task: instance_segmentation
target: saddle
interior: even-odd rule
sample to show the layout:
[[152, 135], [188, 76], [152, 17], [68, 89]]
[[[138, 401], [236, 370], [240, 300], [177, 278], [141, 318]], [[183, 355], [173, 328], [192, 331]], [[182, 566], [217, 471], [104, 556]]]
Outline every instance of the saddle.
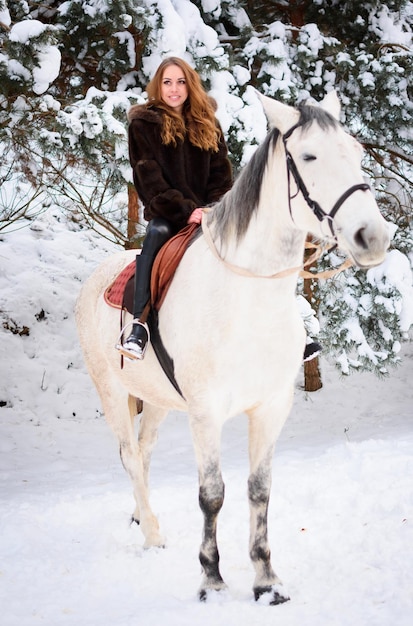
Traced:
[[[166, 242], [157, 254], [153, 265], [151, 277], [151, 307], [158, 313], [169, 288], [177, 268], [186, 250], [191, 244], [200, 228], [200, 224], [189, 224], [176, 235]], [[104, 299], [109, 306], [125, 310], [133, 314], [134, 279], [136, 263], [133, 261], [126, 266], [104, 292]]]
[[[150, 332], [150, 341], [160, 364], [171, 383], [182, 397], [182, 393], [174, 376], [174, 364], [163, 343], [160, 335], [158, 321], [158, 313], [173, 279], [176, 270], [186, 250], [196, 237], [201, 225], [193, 223], [187, 226], [165, 243], [156, 256], [152, 269], [151, 280], [151, 299], [147, 321]], [[104, 298], [107, 304], [121, 310], [120, 328], [124, 328], [122, 318], [125, 310], [133, 315], [134, 280], [136, 264], [134, 260], [125, 267], [105, 291]], [[138, 414], [142, 409], [142, 401], [138, 400]], [[121, 357], [121, 367], [123, 367], [123, 357]]]

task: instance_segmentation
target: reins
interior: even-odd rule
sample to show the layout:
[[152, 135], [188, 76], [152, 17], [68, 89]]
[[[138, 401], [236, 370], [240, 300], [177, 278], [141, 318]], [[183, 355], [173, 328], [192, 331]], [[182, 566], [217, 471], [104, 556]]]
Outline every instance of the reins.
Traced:
[[[267, 278], [271, 279], [276, 278], [282, 278], [288, 276], [301, 270], [301, 266], [280, 271], [270, 275], [259, 275], [245, 268], [240, 267], [225, 260], [219, 253], [212, 238], [210, 230], [206, 222], [206, 215], [209, 211], [209, 209], [203, 209], [202, 222], [202, 228], [203, 234], [208, 245], [215, 257], [229, 269], [233, 272], [244, 277], [257, 278]], [[313, 253], [312, 258], [307, 261], [306, 265], [315, 261], [316, 260], [315, 253]], [[321, 251], [317, 256], [317, 258], [321, 253]]]
[[346, 269], [352, 265], [352, 261], [348, 259], [338, 268], [317, 273], [313, 273], [303, 269], [309, 266], [317, 260], [324, 251], [331, 249], [331, 247], [326, 247], [308, 242], [304, 245], [308, 249], [315, 248], [315, 252], [311, 255], [303, 265], [286, 269], [269, 275], [261, 275], [226, 261], [219, 253], [212, 238], [211, 233], [206, 221], [206, 216], [210, 209], [203, 209], [202, 222], [202, 228], [203, 234], [208, 245], [215, 257], [229, 269], [233, 272], [244, 277], [255, 278], [263, 278], [268, 279], [283, 278], [298, 272], [302, 278], [323, 279], [330, 278], [335, 275]]

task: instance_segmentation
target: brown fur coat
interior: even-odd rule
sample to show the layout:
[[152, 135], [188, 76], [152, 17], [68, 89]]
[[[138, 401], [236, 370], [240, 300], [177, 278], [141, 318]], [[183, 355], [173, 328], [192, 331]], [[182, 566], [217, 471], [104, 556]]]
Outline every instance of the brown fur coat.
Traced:
[[232, 187], [232, 170], [227, 154], [227, 149], [222, 132], [218, 152], [202, 150], [192, 145], [187, 138], [175, 147], [162, 144], [161, 135], [162, 111], [145, 105], [135, 105], [128, 111], [129, 129], [129, 156], [133, 171], [133, 180], [139, 196], [144, 205], [144, 216], [147, 221], [155, 217], [167, 218], [178, 230], [186, 225], [189, 216], [195, 208], [205, 206], [220, 199], [223, 194]]

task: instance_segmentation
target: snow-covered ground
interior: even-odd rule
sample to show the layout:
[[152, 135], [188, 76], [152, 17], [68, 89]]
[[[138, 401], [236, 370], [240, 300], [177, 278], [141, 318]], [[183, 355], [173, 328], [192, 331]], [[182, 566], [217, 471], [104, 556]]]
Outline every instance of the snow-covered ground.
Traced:
[[324, 388], [313, 394], [303, 393], [298, 379], [295, 406], [276, 448], [270, 516], [270, 536], [274, 566], [291, 596], [291, 602], [270, 608], [254, 602], [251, 590], [254, 575], [248, 556], [247, 453], [246, 420], [242, 415], [229, 422], [224, 430], [222, 458], [227, 497], [218, 524], [222, 571], [229, 588], [226, 594], [206, 604], [198, 602], [197, 591], [201, 578], [198, 558], [202, 521], [198, 506], [197, 475], [185, 413], [171, 413], [162, 427], [151, 469], [152, 502], [167, 540], [167, 549], [143, 550], [141, 531], [129, 522], [134, 505], [130, 484], [118, 457], [117, 444], [101, 413], [99, 401], [83, 366], [73, 319], [73, 305], [81, 284], [101, 259], [114, 250], [112, 246], [90, 233], [67, 229], [69, 225], [51, 212], [40, 217], [26, 228], [2, 237], [0, 252], [1, 377], [0, 389], [0, 619], [2, 626], [48, 625], [107, 626], [263, 626], [275, 624], [282, 626], [410, 626], [413, 619], [413, 349], [411, 342], [403, 345], [401, 366], [383, 381], [367, 373], [343, 379], [321, 358]]

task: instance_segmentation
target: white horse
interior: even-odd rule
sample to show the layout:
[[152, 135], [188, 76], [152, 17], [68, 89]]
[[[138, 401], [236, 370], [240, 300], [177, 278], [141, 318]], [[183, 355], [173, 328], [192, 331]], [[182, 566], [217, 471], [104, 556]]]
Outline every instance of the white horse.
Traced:
[[[160, 424], [170, 409], [187, 412], [199, 471], [199, 502], [205, 519], [200, 553], [203, 575], [199, 596], [205, 600], [210, 592], [226, 588], [220, 573], [216, 532], [217, 518], [224, 501], [224, 486], [220, 466], [220, 440], [224, 421], [245, 412], [249, 420], [249, 454], [250, 556], [255, 567], [254, 596], [275, 605], [290, 599], [271, 565], [267, 531], [267, 514], [271, 482], [272, 459], [275, 443], [292, 406], [294, 383], [303, 358], [305, 333], [296, 302], [296, 282], [302, 265], [306, 236], [310, 232], [317, 238], [337, 243], [358, 267], [369, 268], [383, 261], [389, 242], [388, 229], [360, 169], [362, 148], [338, 123], [340, 104], [334, 91], [319, 105], [306, 105], [296, 109], [266, 97], [260, 96], [271, 130], [227, 195], [203, 216], [203, 232], [186, 251], [159, 313], [159, 332], [173, 363], [180, 394], [162, 370], [151, 346], [142, 362], [125, 361], [123, 369], [115, 345], [119, 332], [119, 312], [104, 303], [103, 292], [123, 268], [134, 259], [136, 251], [121, 252], [106, 260], [84, 284], [77, 305], [77, 324], [86, 365], [98, 391], [107, 420], [119, 440], [122, 462], [132, 481], [137, 506], [132, 517], [141, 525], [147, 547], [164, 545], [158, 522], [149, 504], [148, 477], [150, 458]], [[144, 401], [137, 439], [134, 433], [137, 397]]]

